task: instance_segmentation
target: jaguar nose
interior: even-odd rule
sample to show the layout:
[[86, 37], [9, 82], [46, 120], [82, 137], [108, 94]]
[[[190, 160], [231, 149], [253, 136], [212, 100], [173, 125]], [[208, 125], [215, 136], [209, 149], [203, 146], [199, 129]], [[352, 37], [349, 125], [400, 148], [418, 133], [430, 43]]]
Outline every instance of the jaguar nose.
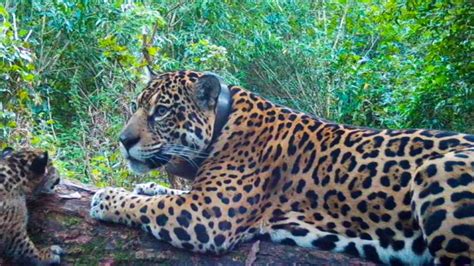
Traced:
[[60, 179], [59, 178], [53, 183], [52, 187], [54, 187], [60, 183]]
[[140, 138], [139, 136], [131, 133], [132, 132], [124, 131], [126, 132], [122, 132], [119, 137], [119, 140], [127, 150], [134, 146], [135, 144], [139, 142]]

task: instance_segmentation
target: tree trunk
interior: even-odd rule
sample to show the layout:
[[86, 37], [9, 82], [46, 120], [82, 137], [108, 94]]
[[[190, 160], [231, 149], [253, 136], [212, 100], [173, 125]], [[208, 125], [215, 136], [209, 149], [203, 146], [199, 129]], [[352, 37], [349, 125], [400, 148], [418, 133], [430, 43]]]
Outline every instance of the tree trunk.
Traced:
[[[90, 199], [97, 188], [66, 180], [59, 186], [58, 193], [41, 197], [29, 204], [30, 215], [29, 222], [29, 230], [31, 238], [40, 247], [56, 244], [61, 246], [65, 251], [61, 265], [150, 265], [159, 263], [168, 264], [210, 264], [233, 265], [278, 263], [279, 264], [324, 264], [367, 265], [372, 264], [345, 255], [309, 249], [257, 241], [240, 245], [236, 250], [221, 256], [206, 255], [193, 253], [175, 248], [168, 244], [160, 241], [138, 228], [130, 228], [122, 225], [100, 222], [89, 218]], [[0, 257], [0, 265], [9, 265], [7, 261], [3, 261]]]

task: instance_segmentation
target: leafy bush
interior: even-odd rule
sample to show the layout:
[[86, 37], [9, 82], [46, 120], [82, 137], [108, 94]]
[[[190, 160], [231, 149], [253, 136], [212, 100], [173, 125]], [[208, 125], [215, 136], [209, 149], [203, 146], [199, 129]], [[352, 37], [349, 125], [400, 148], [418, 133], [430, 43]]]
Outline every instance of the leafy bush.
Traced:
[[472, 72], [473, 37], [472, 4], [462, 1], [416, 3], [393, 1], [378, 2], [366, 1], [192, 1], [100, 1], [47, 0], [43, 1], [7, 1], [0, 5], [0, 146], [27, 143], [52, 150], [64, 176], [99, 185], [115, 185], [128, 186], [137, 180], [163, 178], [163, 174], [157, 171], [145, 177], [135, 176], [127, 170], [117, 148], [117, 137], [128, 115], [128, 104], [143, 87], [143, 68], [147, 63], [143, 50], [149, 54], [156, 71], [184, 69], [209, 70], [222, 74], [229, 83], [238, 83], [277, 102], [342, 123], [389, 128], [420, 127], [461, 131], [474, 133], [474, 96]]

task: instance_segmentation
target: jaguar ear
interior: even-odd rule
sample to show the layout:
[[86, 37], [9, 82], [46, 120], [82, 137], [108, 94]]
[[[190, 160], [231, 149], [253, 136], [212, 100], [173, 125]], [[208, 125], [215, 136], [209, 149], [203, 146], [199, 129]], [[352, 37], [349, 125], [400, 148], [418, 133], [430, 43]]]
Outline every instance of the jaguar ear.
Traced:
[[7, 158], [9, 156], [13, 153], [14, 149], [10, 147], [6, 147], [2, 152], [1, 157], [3, 159]]
[[143, 80], [145, 84], [147, 84], [154, 79], [157, 75], [153, 70], [150, 65], [146, 65], [145, 69], [144, 70], [144, 76]]
[[49, 153], [45, 152], [44, 153], [40, 155], [34, 159], [30, 168], [30, 170], [34, 173], [38, 175], [42, 175], [45, 173], [47, 164], [48, 162], [48, 154]]
[[210, 74], [206, 74], [201, 76], [197, 82], [195, 90], [197, 103], [202, 110], [212, 110], [215, 108], [221, 88], [221, 84], [219, 79], [216, 75]]

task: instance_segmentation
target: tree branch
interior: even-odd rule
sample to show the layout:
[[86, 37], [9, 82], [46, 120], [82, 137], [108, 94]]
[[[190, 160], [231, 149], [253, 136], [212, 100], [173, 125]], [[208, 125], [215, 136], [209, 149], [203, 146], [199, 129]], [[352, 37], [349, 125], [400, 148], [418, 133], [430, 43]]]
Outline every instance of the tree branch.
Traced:
[[[72, 181], [66, 180], [59, 186], [56, 194], [42, 197], [29, 204], [30, 215], [29, 226], [30, 236], [38, 247], [42, 247], [55, 244], [61, 246], [66, 252], [61, 265], [143, 265], [153, 265], [157, 263], [176, 264], [200, 264], [243, 265], [247, 262], [251, 264], [261, 264], [276, 263], [284, 265], [293, 264], [374, 265], [345, 255], [316, 250], [276, 244], [264, 241], [259, 244], [247, 243], [240, 245], [236, 250], [221, 256], [214, 256], [206, 254], [199, 254], [175, 248], [164, 242], [159, 241], [141, 229], [128, 227], [121, 225], [99, 222], [90, 218], [89, 213], [90, 199], [97, 188]], [[11, 265], [6, 261], [0, 259], [0, 265]]]

